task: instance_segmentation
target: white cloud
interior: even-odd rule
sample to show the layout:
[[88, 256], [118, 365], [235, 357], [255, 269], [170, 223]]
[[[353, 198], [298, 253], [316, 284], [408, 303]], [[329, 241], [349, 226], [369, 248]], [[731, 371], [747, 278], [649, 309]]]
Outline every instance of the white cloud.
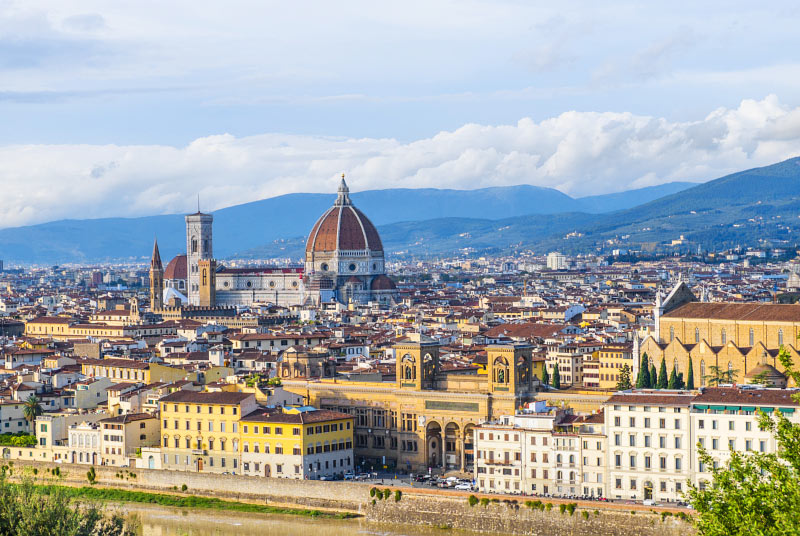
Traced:
[[65, 218], [128, 216], [180, 212], [192, 209], [198, 192], [205, 211], [291, 192], [332, 192], [339, 172], [346, 171], [353, 190], [405, 187], [472, 188], [525, 183], [555, 188], [576, 197], [682, 180], [703, 180], [800, 155], [800, 108], [786, 107], [773, 95], [760, 100], [745, 100], [735, 109], [717, 109], [698, 121], [680, 122], [626, 113], [569, 112], [538, 122], [526, 117], [515, 124], [491, 126], [473, 124], [405, 144], [392, 139], [356, 139], [270, 134], [238, 138], [228, 134], [198, 138], [183, 148], [155, 145], [17, 145], [0, 147], [0, 224], [3, 228]]

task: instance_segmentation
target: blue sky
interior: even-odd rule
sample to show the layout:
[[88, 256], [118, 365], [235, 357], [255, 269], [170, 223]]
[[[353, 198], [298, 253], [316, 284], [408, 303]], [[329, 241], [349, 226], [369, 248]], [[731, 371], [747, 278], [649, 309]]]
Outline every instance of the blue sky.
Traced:
[[[294, 191], [328, 191], [335, 188], [334, 177], [347, 170], [353, 189], [434, 186], [462, 188], [525, 183], [557, 188], [576, 197], [677, 180], [707, 180], [731, 171], [797, 156], [800, 137], [800, 4], [793, 2], [534, 2], [512, 1], [296, 2], [0, 1], [0, 185], [7, 193], [0, 202], [0, 227], [27, 224], [78, 214], [88, 217], [188, 211], [198, 191], [214, 208]], [[45, 191], [32, 197], [31, 185]]]

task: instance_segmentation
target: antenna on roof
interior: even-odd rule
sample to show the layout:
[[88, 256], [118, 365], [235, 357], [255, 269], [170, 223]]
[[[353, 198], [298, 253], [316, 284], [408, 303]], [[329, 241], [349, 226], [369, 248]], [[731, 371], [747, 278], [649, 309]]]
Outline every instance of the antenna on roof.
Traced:
[[199, 214], [200, 210], [200, 198], [199, 193], [198, 191], [197, 198], [197, 211]]

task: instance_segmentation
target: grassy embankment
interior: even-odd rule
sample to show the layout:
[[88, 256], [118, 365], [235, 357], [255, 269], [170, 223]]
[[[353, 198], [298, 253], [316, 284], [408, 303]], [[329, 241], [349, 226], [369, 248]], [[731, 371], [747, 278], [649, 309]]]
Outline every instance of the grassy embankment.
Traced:
[[279, 514], [338, 519], [358, 518], [357, 514], [342, 512], [328, 512], [311, 509], [289, 508], [225, 500], [210, 497], [186, 496], [126, 490], [113, 488], [99, 488], [86, 486], [76, 487], [49, 485], [37, 485], [44, 493], [48, 493], [53, 489], [57, 488], [71, 498], [116, 502], [124, 502], [154, 504], [170, 507], [200, 509], [212, 509], [264, 514]]

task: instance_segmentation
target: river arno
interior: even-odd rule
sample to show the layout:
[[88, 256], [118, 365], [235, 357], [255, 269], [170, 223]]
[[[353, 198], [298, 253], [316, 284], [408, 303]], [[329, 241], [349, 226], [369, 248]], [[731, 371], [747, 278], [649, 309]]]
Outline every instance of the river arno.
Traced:
[[[441, 529], [410, 526], [386, 525], [369, 523], [361, 519], [342, 520], [314, 519], [300, 516], [260, 515], [212, 510], [193, 510], [136, 504], [125, 504], [112, 507], [137, 515], [141, 523], [143, 536], [344, 536], [430, 536], [443, 534]], [[461, 531], [447, 530], [448, 536], [474, 536], [478, 533]]]

